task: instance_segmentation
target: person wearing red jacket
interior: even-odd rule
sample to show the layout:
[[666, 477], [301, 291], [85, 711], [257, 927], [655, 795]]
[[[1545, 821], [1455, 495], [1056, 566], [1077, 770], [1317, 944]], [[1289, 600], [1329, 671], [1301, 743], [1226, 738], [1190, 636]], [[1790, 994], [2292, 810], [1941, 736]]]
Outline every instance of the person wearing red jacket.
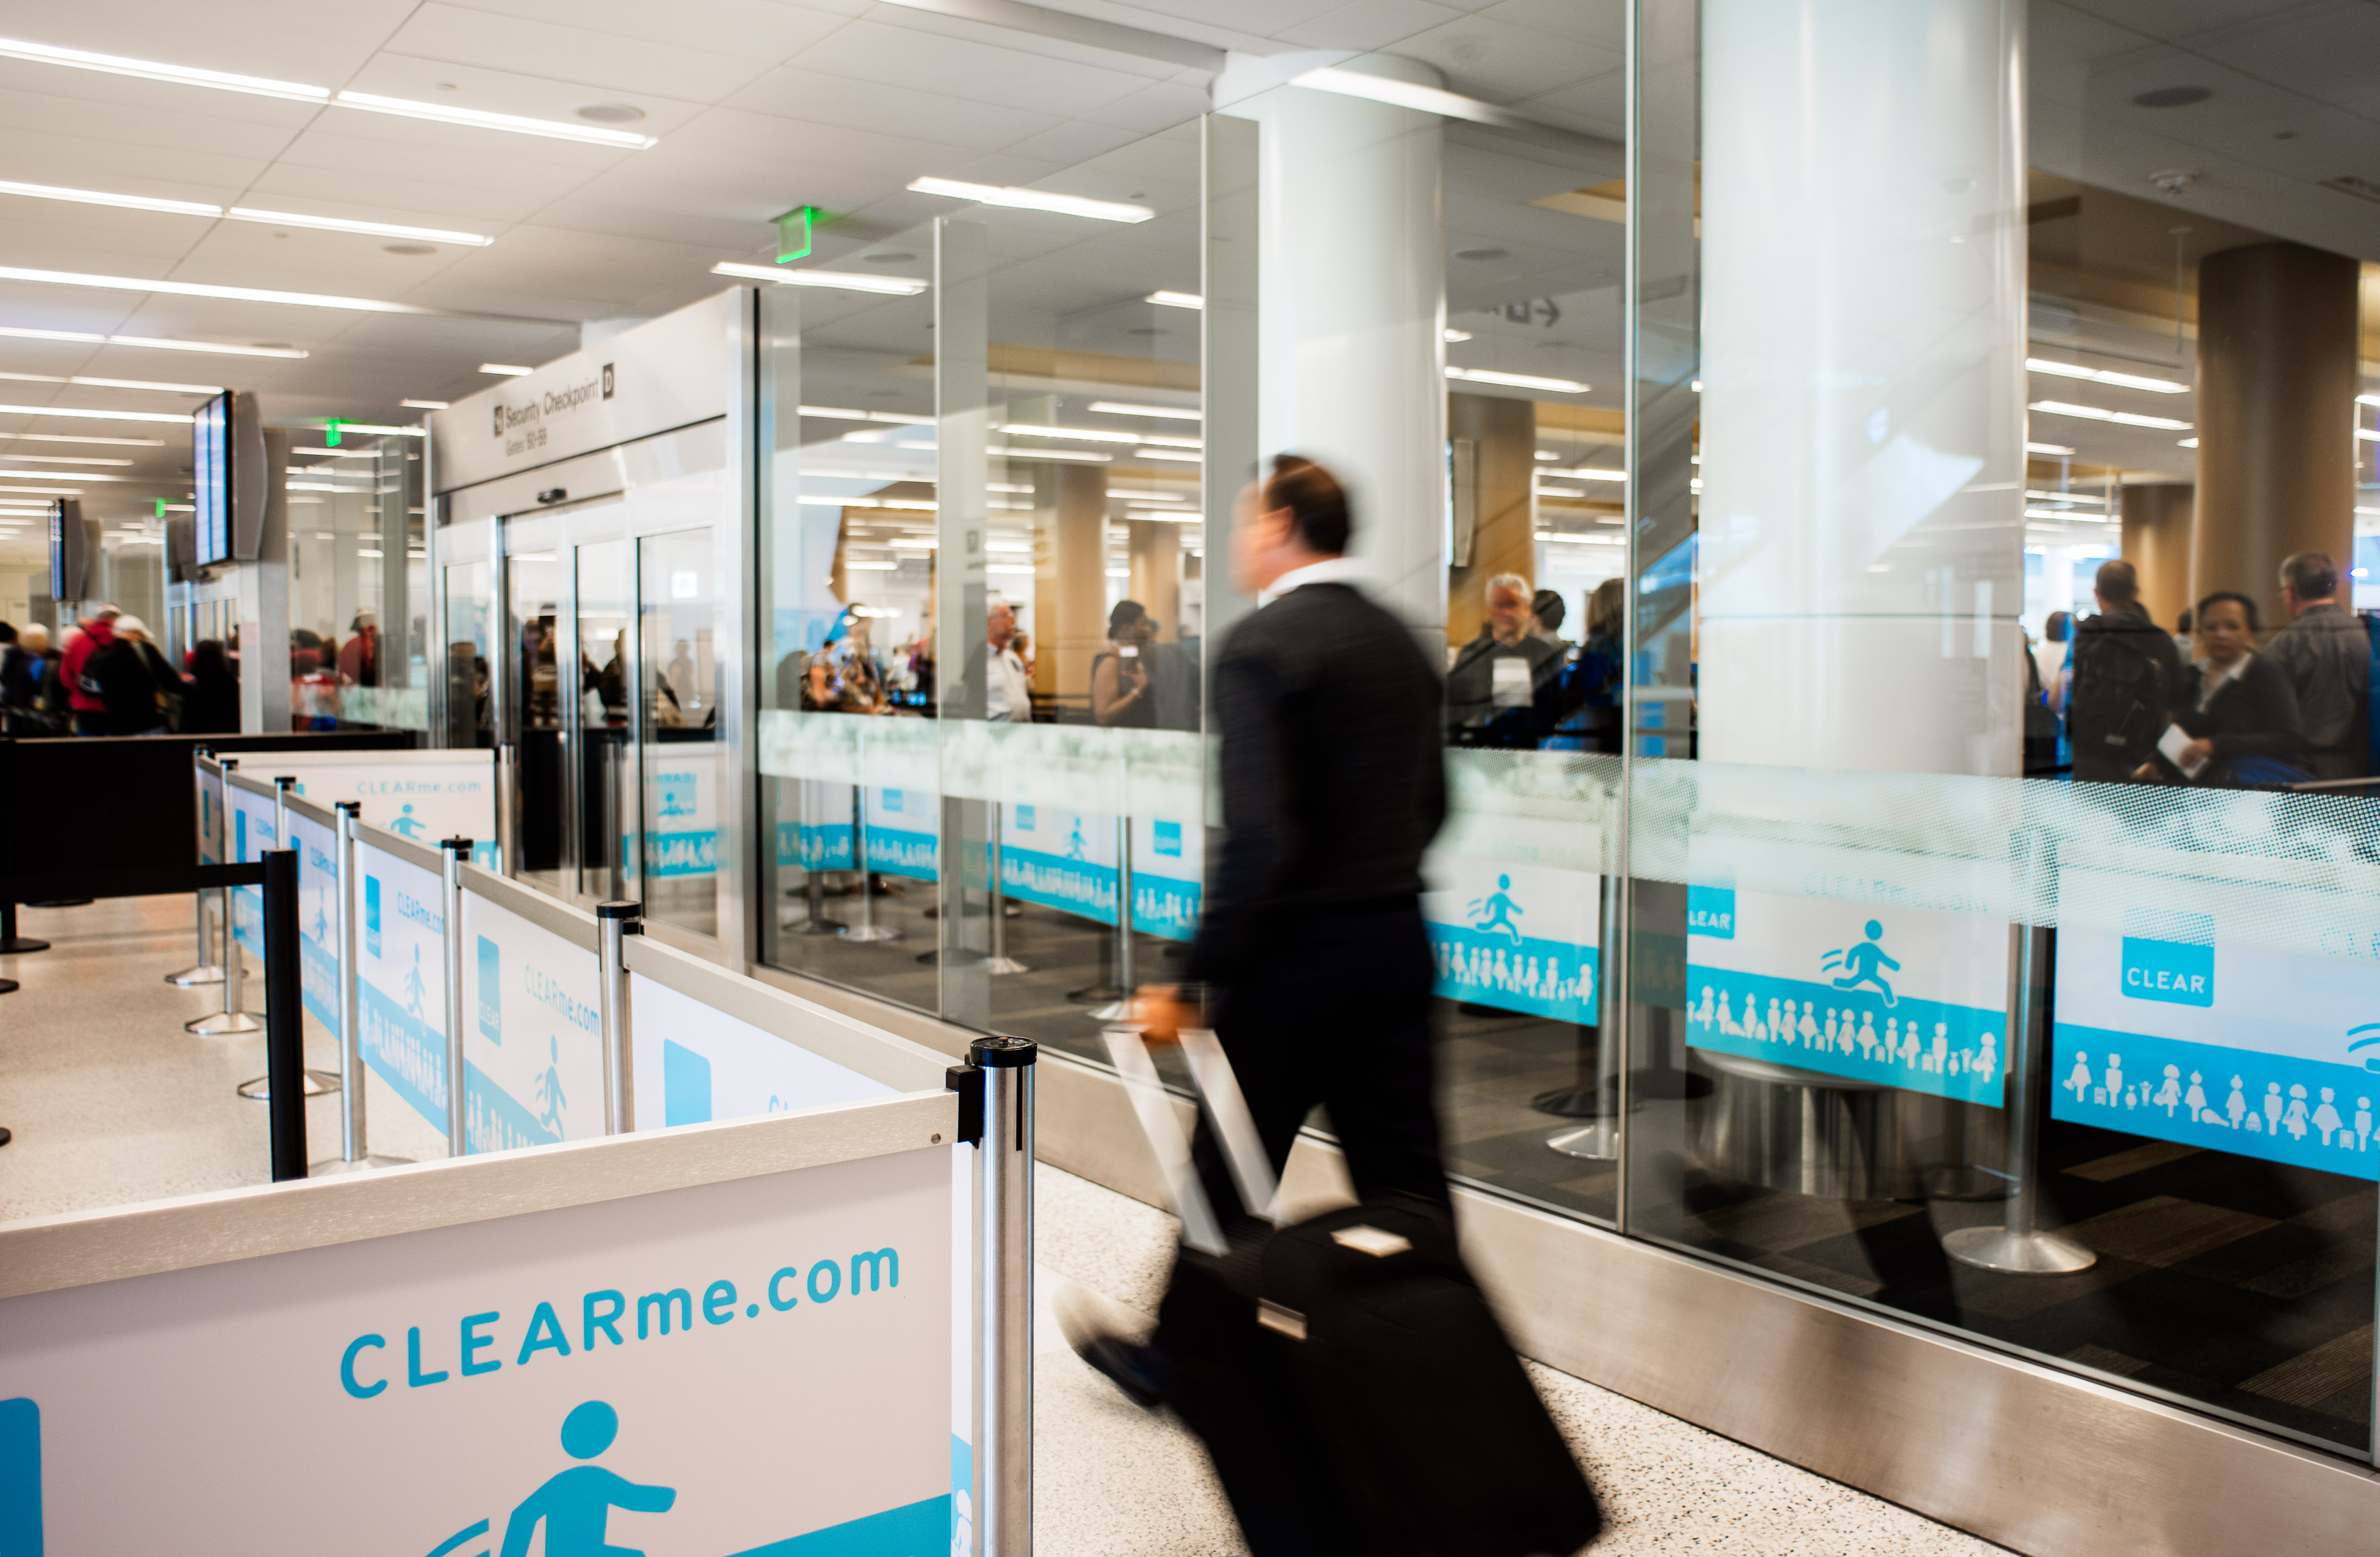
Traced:
[[114, 641], [115, 621], [122, 613], [113, 604], [102, 604], [90, 617], [80, 620], [63, 646], [60, 676], [68, 698], [74, 736], [102, 736], [108, 733], [105, 706], [96, 681], [86, 681], [85, 669], [92, 655]]

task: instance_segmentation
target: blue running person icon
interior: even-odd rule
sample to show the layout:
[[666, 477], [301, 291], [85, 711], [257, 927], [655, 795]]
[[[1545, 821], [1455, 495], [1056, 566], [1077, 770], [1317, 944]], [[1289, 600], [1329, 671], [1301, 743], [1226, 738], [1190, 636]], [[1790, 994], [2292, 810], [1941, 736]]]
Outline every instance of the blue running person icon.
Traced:
[[538, 1093], [540, 1109], [539, 1123], [552, 1130], [558, 1137], [563, 1132], [561, 1113], [566, 1102], [558, 1068], [558, 1039], [550, 1038], [550, 1065], [538, 1081]]
[[422, 1002], [426, 990], [426, 982], [421, 967], [420, 947], [417, 944], [414, 948], [414, 961], [404, 985], [408, 1014], [418, 1016], [423, 1016]]
[[1502, 932], [1508, 936], [1516, 948], [1524, 943], [1522, 932], [1512, 919], [1513, 915], [1524, 912], [1509, 894], [1511, 882], [1508, 873], [1498, 878], [1498, 891], [1468, 905], [1465, 910], [1473, 916], [1473, 929], [1483, 933]]
[[1886, 954], [1878, 943], [1882, 933], [1881, 922], [1871, 919], [1864, 926], [1865, 940], [1827, 954], [1821, 967], [1828, 972], [1840, 968], [1843, 975], [1830, 980], [1835, 989], [1849, 991], [1864, 984], [1870, 985], [1881, 995], [1883, 1005], [1888, 1010], [1898, 1004], [1890, 985], [1884, 978], [1882, 970], [1899, 970], [1901, 965]]
[[[537, 1525], [545, 1522], [545, 1557], [643, 1557], [640, 1550], [612, 1546], [605, 1539], [609, 1510], [614, 1506], [632, 1512], [666, 1512], [674, 1504], [675, 1489], [636, 1484], [606, 1468], [581, 1464], [554, 1474], [514, 1510], [506, 1526], [501, 1557], [526, 1557]], [[617, 1413], [604, 1401], [587, 1401], [571, 1410], [559, 1434], [564, 1450], [576, 1460], [593, 1460], [612, 1445], [619, 1429]]]
[[401, 813], [389, 822], [389, 830], [406, 838], [418, 840], [424, 835], [424, 823], [413, 815], [413, 805], [407, 802], [402, 808]]

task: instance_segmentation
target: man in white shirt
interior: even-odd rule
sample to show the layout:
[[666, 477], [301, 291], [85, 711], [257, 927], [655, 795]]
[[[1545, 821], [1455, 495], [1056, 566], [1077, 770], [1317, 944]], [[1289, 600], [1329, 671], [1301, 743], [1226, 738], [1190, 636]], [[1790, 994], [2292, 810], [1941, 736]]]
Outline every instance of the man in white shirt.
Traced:
[[992, 722], [1029, 723], [1032, 718], [1026, 673], [1022, 660], [1010, 646], [1017, 633], [1014, 608], [1003, 599], [993, 599], [987, 609], [987, 637], [986, 719]]

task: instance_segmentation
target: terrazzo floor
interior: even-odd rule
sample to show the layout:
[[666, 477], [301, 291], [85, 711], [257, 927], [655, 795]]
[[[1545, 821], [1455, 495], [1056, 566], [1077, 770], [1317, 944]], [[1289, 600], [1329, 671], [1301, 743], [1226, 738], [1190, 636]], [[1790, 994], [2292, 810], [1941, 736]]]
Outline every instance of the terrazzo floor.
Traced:
[[[1060, 1315], [1076, 1314], [1123, 1331], [1149, 1325], [1170, 1262], [1174, 1223], [1163, 1212], [1046, 1165], [1037, 1171], [1036, 1557], [1226, 1557], [1245, 1551], [1197, 1443], [1168, 1416], [1141, 1411], [1071, 1353], [1061, 1332]], [[2006, 1550], [1784, 1463], [1573, 1378], [1531, 1364], [1532, 1374], [1605, 1503], [1607, 1531], [1590, 1550], [1597, 1557], [1711, 1552], [1739, 1557], [1978, 1557]]]

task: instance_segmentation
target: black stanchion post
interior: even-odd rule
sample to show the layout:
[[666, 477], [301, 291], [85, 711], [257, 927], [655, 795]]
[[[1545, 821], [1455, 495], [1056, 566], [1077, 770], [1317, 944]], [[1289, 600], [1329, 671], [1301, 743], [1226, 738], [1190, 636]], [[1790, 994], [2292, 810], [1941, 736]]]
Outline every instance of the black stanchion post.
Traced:
[[275, 1182], [307, 1177], [307, 1163], [297, 852], [290, 848], [265, 850], [261, 935], [263, 945], [272, 1175]]
[[35, 938], [23, 937], [18, 934], [18, 904], [0, 901], [0, 955], [28, 955], [50, 949], [51, 942]]

